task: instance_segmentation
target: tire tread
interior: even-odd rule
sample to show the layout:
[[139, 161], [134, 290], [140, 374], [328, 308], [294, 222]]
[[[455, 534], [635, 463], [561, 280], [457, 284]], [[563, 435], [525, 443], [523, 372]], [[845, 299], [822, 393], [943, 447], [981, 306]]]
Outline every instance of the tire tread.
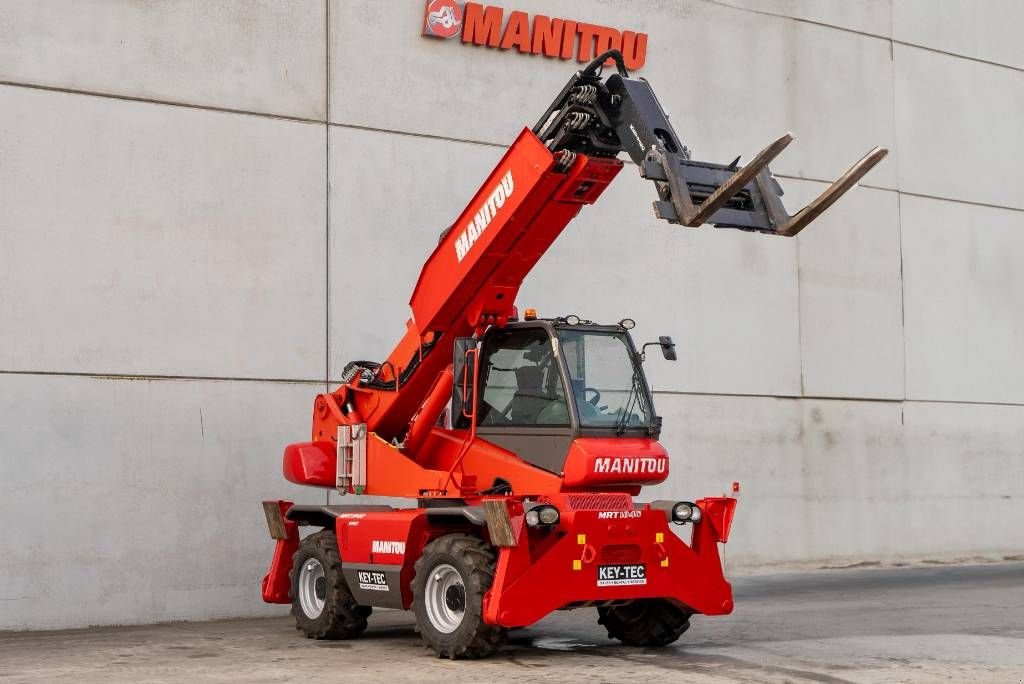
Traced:
[[[424, 548], [423, 553], [415, 563], [413, 580], [414, 606], [423, 605], [422, 589], [416, 579], [430, 573], [431, 558], [442, 555], [459, 559], [471, 569], [469, 577], [464, 578], [467, 595], [466, 605], [482, 605], [483, 598], [493, 583], [496, 554], [494, 548], [478, 537], [461, 534], [449, 534], [434, 540]], [[420, 627], [420, 620], [425, 619], [417, 608], [417, 628], [424, 640], [426, 648], [432, 648], [439, 657], [453, 659], [476, 659], [486, 657], [497, 651], [505, 642], [507, 635], [505, 628], [484, 623], [482, 615], [477, 617], [477, 624], [464, 638], [453, 644], [447, 644], [432, 640], [427, 632]], [[472, 601], [469, 593], [475, 594]], [[467, 612], [466, 619], [472, 618]]]
[[[368, 627], [367, 618], [373, 612], [371, 607], [357, 604], [344, 578], [340, 554], [335, 533], [329, 530], [322, 530], [303, 539], [298, 550], [293, 557], [293, 565], [290, 574], [290, 587], [289, 596], [292, 600], [291, 614], [296, 618], [296, 629], [305, 633], [308, 638], [320, 640], [352, 639], [358, 636]], [[320, 619], [310, 620], [303, 612], [296, 595], [297, 580], [302, 563], [310, 557], [315, 557], [323, 564], [328, 584], [326, 605]]]
[[606, 628], [609, 638], [614, 638], [629, 646], [652, 647], [661, 647], [675, 642], [690, 626], [690, 612], [663, 599], [641, 599], [622, 606], [604, 607], [598, 608], [599, 618], [598, 622]]

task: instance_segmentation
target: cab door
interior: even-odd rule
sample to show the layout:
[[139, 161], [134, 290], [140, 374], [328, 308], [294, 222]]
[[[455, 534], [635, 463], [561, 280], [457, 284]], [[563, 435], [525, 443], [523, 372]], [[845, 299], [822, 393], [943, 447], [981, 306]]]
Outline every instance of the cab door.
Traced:
[[546, 325], [514, 326], [489, 331], [483, 342], [480, 359], [477, 413], [477, 435], [516, 454], [525, 461], [556, 474], [560, 474], [575, 434], [574, 406], [567, 398], [563, 368], [552, 341], [552, 333]]

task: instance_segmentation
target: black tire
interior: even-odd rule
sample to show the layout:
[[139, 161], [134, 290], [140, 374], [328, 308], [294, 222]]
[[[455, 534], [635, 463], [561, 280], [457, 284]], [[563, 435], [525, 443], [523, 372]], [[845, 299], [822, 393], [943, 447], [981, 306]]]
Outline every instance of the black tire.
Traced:
[[[290, 574], [291, 587], [289, 595], [292, 600], [291, 614], [296, 618], [296, 628], [309, 638], [318, 639], [352, 639], [362, 633], [367, 628], [367, 617], [373, 612], [371, 607], [357, 605], [347, 585], [342, 572], [340, 555], [335, 534], [331, 531], [325, 530], [306, 537], [293, 557], [293, 565]], [[303, 566], [314, 561], [319, 563], [324, 572], [323, 580], [316, 582], [315, 595], [324, 601], [323, 609], [316, 615], [308, 614], [301, 603], [299, 582]]]
[[[433, 649], [439, 657], [454, 659], [474, 659], [486, 657], [497, 651], [506, 640], [507, 630], [501, 627], [485, 624], [482, 612], [483, 598], [493, 582], [496, 554], [493, 547], [477, 537], [461, 534], [449, 534], [435, 540], [426, 546], [422, 556], [415, 562], [415, 575], [412, 583], [413, 605], [418, 631], [427, 647]], [[461, 598], [456, 586], [454, 593], [444, 598], [449, 608], [457, 610], [460, 602], [462, 606], [461, 622], [451, 631], [445, 632], [432, 622], [427, 606], [428, 585], [437, 570], [446, 571], [443, 566], [454, 568], [462, 585]]]
[[661, 647], [673, 643], [690, 627], [689, 619], [692, 613], [662, 599], [641, 599], [620, 606], [598, 607], [599, 623], [607, 629], [609, 638], [619, 639], [624, 645], [647, 647]]

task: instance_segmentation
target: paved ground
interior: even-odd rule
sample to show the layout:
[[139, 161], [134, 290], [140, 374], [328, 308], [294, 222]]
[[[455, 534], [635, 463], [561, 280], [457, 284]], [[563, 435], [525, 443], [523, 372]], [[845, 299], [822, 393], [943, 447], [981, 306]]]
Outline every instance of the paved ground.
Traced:
[[660, 651], [624, 648], [606, 640], [592, 609], [557, 614], [532, 628], [515, 632], [508, 647], [498, 656], [484, 662], [443, 662], [422, 649], [408, 613], [384, 610], [373, 616], [366, 637], [350, 642], [312, 642], [297, 635], [288, 617], [38, 633], [0, 633], [0, 684], [15, 682], [232, 682], [343, 681], [374, 682], [499, 682], [513, 678], [533, 682], [718, 681], [791, 682], [967, 681], [1024, 682], [1024, 562], [973, 566], [929, 566], [895, 569], [852, 569], [748, 577], [735, 580], [737, 612], [725, 618], [695, 618], [693, 627], [676, 646]]

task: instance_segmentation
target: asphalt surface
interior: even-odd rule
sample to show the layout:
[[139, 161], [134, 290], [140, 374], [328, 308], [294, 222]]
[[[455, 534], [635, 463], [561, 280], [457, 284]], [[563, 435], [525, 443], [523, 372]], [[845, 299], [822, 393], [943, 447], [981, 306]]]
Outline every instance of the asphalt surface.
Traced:
[[1024, 562], [969, 566], [920, 566], [892, 569], [849, 569], [736, 578], [736, 611], [731, 616], [712, 618], [694, 617], [692, 629], [674, 646], [656, 651], [624, 647], [607, 639], [592, 608], [558, 613], [530, 628], [514, 632], [502, 653], [484, 662], [439, 660], [422, 647], [409, 612], [378, 611], [363, 638], [346, 642], [316, 642], [300, 637], [289, 617], [31, 633], [0, 633], [0, 683], [23, 682], [287, 682], [291, 681], [426, 682], [631, 682], [830, 682], [963, 681], [1024, 682]]

